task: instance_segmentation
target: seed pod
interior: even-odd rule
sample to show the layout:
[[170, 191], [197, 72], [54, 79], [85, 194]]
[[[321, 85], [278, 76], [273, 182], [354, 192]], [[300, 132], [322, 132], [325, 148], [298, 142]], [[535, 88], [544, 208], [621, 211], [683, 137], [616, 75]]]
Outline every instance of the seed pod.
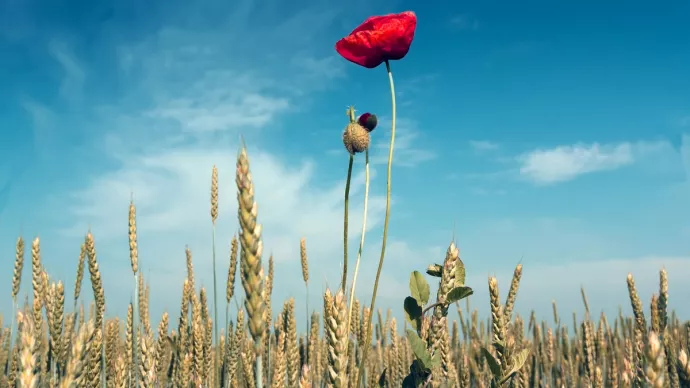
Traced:
[[369, 132], [364, 127], [357, 123], [351, 123], [347, 125], [343, 134], [343, 143], [348, 152], [352, 155], [363, 152], [368, 149], [370, 142]]

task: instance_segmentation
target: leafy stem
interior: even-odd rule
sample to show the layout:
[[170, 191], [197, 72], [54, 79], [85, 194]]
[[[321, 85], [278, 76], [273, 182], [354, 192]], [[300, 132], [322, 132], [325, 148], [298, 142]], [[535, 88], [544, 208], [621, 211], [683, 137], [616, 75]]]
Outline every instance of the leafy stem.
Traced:
[[428, 311], [436, 307], [445, 305], [445, 303], [443, 302], [436, 302], [426, 307], [422, 312], [422, 317], [424, 317]]

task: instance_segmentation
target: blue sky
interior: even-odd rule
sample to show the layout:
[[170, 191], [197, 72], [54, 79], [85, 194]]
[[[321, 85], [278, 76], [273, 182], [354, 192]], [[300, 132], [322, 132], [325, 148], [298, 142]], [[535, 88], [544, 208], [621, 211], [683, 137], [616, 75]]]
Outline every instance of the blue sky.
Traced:
[[[132, 192], [138, 207], [141, 268], [151, 284], [153, 320], [165, 309], [176, 315], [184, 272], [184, 246], [193, 250], [198, 283], [211, 288], [209, 189], [212, 164], [218, 165], [221, 182], [218, 256], [225, 267], [230, 236], [236, 230], [234, 162], [241, 134], [248, 144], [266, 250], [276, 257], [275, 309], [289, 296], [297, 297], [298, 316], [305, 295], [299, 269], [298, 240], [306, 236], [310, 259], [312, 306], [319, 306], [325, 285], [337, 286], [342, 258], [342, 196], [348, 157], [341, 141], [347, 105], [378, 114], [381, 120], [373, 134], [370, 212], [358, 296], [368, 301], [380, 245], [385, 198], [385, 162], [390, 125], [390, 99], [384, 67], [368, 70], [345, 61], [334, 52], [334, 43], [370, 15], [413, 10], [419, 18], [415, 40], [406, 59], [392, 63], [399, 103], [389, 246], [378, 306], [400, 313], [409, 273], [441, 260], [454, 234], [468, 269], [468, 283], [477, 290], [472, 303], [486, 313], [488, 275], [496, 275], [505, 292], [514, 266], [521, 260], [525, 271], [516, 309], [524, 314], [533, 308], [546, 319], [553, 298], [563, 312], [582, 311], [578, 287], [585, 286], [593, 309], [614, 313], [620, 304], [629, 311], [624, 278], [629, 271], [635, 275], [644, 300], [650, 300], [662, 266], [670, 271], [671, 305], [687, 318], [690, 307], [673, 303], [674, 295], [687, 295], [688, 241], [690, 234], [690, 142], [690, 47], [687, 2], [607, 4], [591, 1], [458, 2], [366, 1], [214, 1], [72, 1], [68, 7], [43, 1], [0, 0], [0, 226], [1, 273], [11, 274], [15, 238], [41, 236], [44, 263], [53, 277], [67, 282], [70, 296], [80, 243], [89, 226], [95, 236], [110, 314], [122, 314], [131, 295], [127, 235], [127, 206]], [[363, 163], [357, 159], [351, 213], [351, 252], [356, 252], [362, 215]], [[0, 299], [2, 312], [10, 307], [9, 297]]]

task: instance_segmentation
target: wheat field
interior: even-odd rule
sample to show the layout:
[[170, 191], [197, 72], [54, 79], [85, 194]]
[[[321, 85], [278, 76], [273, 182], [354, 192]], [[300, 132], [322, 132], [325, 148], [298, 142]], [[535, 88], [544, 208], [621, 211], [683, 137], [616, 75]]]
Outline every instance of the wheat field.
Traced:
[[[149, 316], [149, 289], [138, 268], [136, 208], [132, 201], [129, 208], [129, 245], [134, 301], [128, 306], [127, 317], [104, 319], [107, 297], [103, 289], [94, 235], [86, 233], [79, 258], [76, 283], [73, 290], [48, 275], [41, 262], [40, 240], [17, 239], [11, 295], [15, 312], [6, 313], [0, 334], [0, 387], [286, 387], [290, 388], [333, 387], [532, 387], [690, 387], [690, 322], [682, 322], [669, 307], [667, 271], [659, 271], [659, 290], [647, 308], [643, 303], [649, 297], [638, 295], [632, 275], [628, 275], [627, 285], [634, 316], [590, 316], [585, 290], [581, 290], [586, 313], [582, 321], [563, 319], [553, 303], [553, 320], [538, 323], [533, 312], [529, 318], [512, 313], [524, 268], [518, 264], [503, 301], [496, 278], [490, 277], [485, 285], [465, 285], [465, 268], [454, 243], [450, 243], [445, 257], [410, 274], [410, 295], [399, 298], [407, 319], [398, 323], [390, 310], [385, 312], [352, 297], [354, 285], [325, 290], [322, 305], [312, 307], [308, 322], [297, 323], [294, 297], [284, 301], [280, 311], [271, 311], [280, 301], [271, 300], [274, 274], [272, 257], [263, 258], [262, 232], [247, 153], [243, 147], [238, 154], [236, 172], [239, 233], [233, 238], [227, 278], [214, 283], [212, 291], [195, 285], [192, 252], [187, 248], [187, 276], [183, 284], [179, 311], [170, 311], [157, 318]], [[461, 300], [472, 294], [472, 287], [489, 287], [491, 316], [481, 317]], [[211, 176], [211, 219], [214, 226], [218, 215], [218, 174], [214, 166]], [[18, 299], [24, 267], [31, 271], [32, 297], [20, 305]], [[308, 293], [309, 281], [307, 240], [300, 240], [301, 273]], [[80, 298], [83, 292], [92, 292], [94, 302], [85, 308]], [[241, 305], [235, 317], [229, 317], [229, 305]], [[80, 289], [86, 270], [88, 274], [89, 291]], [[299, 333], [297, 327], [309, 326], [311, 331]]]

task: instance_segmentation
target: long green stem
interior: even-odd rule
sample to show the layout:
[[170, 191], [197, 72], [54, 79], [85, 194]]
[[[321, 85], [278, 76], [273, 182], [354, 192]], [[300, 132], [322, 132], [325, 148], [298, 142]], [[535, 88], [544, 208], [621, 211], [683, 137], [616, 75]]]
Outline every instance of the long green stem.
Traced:
[[385, 61], [388, 75], [392, 100], [392, 126], [387, 171], [386, 211], [385, 216], [381, 251], [371, 302], [369, 308], [371, 312], [368, 319], [367, 328], [366, 340], [357, 374], [357, 385], [361, 384], [362, 369], [364, 369], [368, 351], [370, 347], [372, 335], [371, 325], [377, 293], [380, 277], [384, 260], [387, 239], [390, 214], [391, 182], [391, 174], [393, 157], [396, 123], [396, 102], [393, 76], [391, 71], [389, 62]]
[[355, 267], [352, 286], [350, 292], [350, 298], [348, 312], [348, 323], [347, 327], [349, 328], [351, 324], [351, 319], [353, 312], [353, 305], [355, 297], [356, 282], [357, 280], [359, 267], [365, 239], [366, 231], [369, 187], [370, 178], [369, 169], [369, 152], [367, 148], [365, 155], [365, 187], [363, 216], [361, 237]]
[[348, 257], [348, 240], [349, 196], [354, 157], [354, 155], [350, 154], [349, 159], [349, 163], [346, 184], [345, 190], [344, 209], [344, 257], [342, 278], [341, 283], [341, 287], [344, 293], [346, 291], [347, 279]]
[[213, 352], [214, 364], [214, 368], [213, 377], [210, 378], [214, 383], [218, 381], [218, 354], [217, 350], [218, 342], [218, 321], [217, 285], [216, 262], [216, 246], [215, 242], [216, 238], [215, 221], [212, 228], [212, 258], [213, 280], [214, 311], [214, 343], [216, 347], [216, 351]]

